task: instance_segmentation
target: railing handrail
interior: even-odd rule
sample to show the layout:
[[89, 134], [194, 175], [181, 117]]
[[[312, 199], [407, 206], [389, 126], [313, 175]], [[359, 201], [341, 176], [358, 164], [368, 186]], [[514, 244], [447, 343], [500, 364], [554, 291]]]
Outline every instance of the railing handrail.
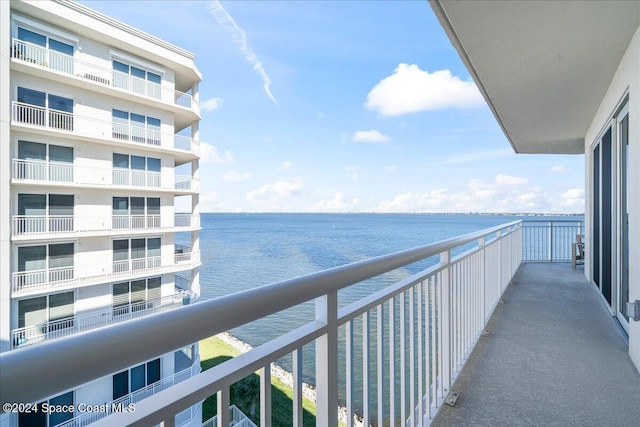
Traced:
[[[36, 401], [89, 381], [136, 364], [224, 331], [335, 292], [348, 286], [444, 252], [448, 253], [454, 248], [502, 231], [520, 227], [522, 221], [518, 220], [479, 231], [413, 248], [364, 260], [299, 277], [239, 292], [144, 318], [132, 320], [125, 325], [113, 325], [82, 336], [72, 336], [48, 342], [41, 345], [0, 354], [0, 362], [3, 366], [0, 379], [10, 392], [3, 395], [1, 403], [19, 401]], [[56, 368], [53, 372], [42, 360], [65, 361], [68, 354], [75, 354], [73, 363], [57, 363]], [[144, 331], [146, 337], [163, 337], [159, 339], [138, 340], [139, 331]], [[30, 385], [37, 381], [40, 385], [36, 391]]]
[[[122, 139], [114, 138], [112, 132], [114, 126], [118, 126], [127, 127], [127, 129], [138, 129], [151, 132], [165, 137], [165, 140], [160, 140], [161, 146], [163, 141], [169, 141], [172, 143], [165, 147], [170, 149], [184, 151], [190, 151], [197, 154], [201, 142], [185, 135], [158, 131], [154, 129], [138, 127], [129, 123], [119, 123], [112, 120], [103, 120], [79, 115], [75, 113], [71, 113], [25, 103], [13, 100], [12, 103], [12, 121], [19, 123], [34, 124], [27, 121], [16, 120], [16, 108], [30, 109], [44, 112], [51, 111], [74, 119], [81, 122], [76, 124], [77, 128], [84, 121], [105, 125], [110, 131], [105, 134], [104, 132], [86, 133], [79, 132], [76, 128], [72, 129], [60, 128], [53, 128], [56, 130], [62, 130], [69, 131], [83, 135], [110, 141], [129, 142], [137, 146], [142, 144], [130, 139], [133, 135], [127, 135], [128, 139]], [[184, 140], [190, 142], [190, 149], [180, 148], [178, 142]], [[49, 127], [46, 123], [42, 124], [35, 123], [40, 127]]]
[[[137, 79], [142, 80], [147, 84], [152, 85], [164, 92], [170, 93], [173, 97], [172, 104], [192, 109], [191, 105], [198, 106], [196, 99], [190, 94], [166, 87], [160, 84], [125, 73], [120, 72], [111, 68], [103, 67], [80, 60], [71, 55], [49, 49], [17, 38], [12, 39], [13, 47], [17, 44], [23, 44], [33, 49], [39, 50], [43, 52], [53, 53], [72, 61], [75, 65], [79, 65], [88, 69], [92, 69], [100, 71], [107, 74], [116, 73], [126, 75], [131, 79]], [[164, 99], [151, 97], [134, 91], [126, 90], [128, 92], [154, 99], [167, 103]], [[177, 101], [181, 98], [187, 98], [190, 105], [186, 105]], [[17, 57], [12, 48], [12, 58], [28, 62], [27, 60]], [[106, 83], [98, 81], [85, 77], [85, 79], [97, 83], [107, 84]], [[47, 68], [51, 68], [49, 65], [35, 64]], [[107, 86], [118, 87], [111, 83]], [[83, 77], [81, 74], [76, 76]], [[118, 88], [123, 90], [126, 89]]]

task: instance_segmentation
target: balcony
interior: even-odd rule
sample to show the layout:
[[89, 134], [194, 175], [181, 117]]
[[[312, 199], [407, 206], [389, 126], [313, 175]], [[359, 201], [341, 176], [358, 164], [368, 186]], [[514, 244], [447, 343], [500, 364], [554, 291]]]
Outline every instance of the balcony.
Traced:
[[[73, 362], [57, 362], [54, 374], [35, 391], [27, 385], [52, 369], [48, 365], [23, 367], [15, 351], [1, 356], [4, 368], [0, 376], [11, 392], [4, 400], [34, 401], [131, 365], [131, 356], [140, 361], [309, 301], [315, 304], [315, 319], [210, 370], [206, 374], [185, 381], [181, 388], [157, 394], [133, 413], [115, 414], [94, 427], [131, 424], [150, 425], [173, 421], [175, 415], [216, 392], [220, 425], [229, 425], [230, 385], [258, 370], [262, 376], [260, 388], [261, 404], [267, 413], [271, 405], [270, 364], [285, 356], [293, 358], [294, 414], [302, 414], [301, 386], [304, 368], [300, 362], [306, 344], [314, 344], [318, 426], [337, 425], [339, 396], [346, 409], [348, 426], [356, 410], [366, 426], [384, 420], [396, 425], [421, 426], [440, 421], [440, 415], [452, 410], [469, 419], [437, 425], [501, 424], [513, 425], [526, 420], [538, 424], [589, 424], [589, 418], [569, 418], [587, 406], [614, 408], [621, 425], [632, 425], [640, 414], [636, 400], [640, 392], [640, 378], [629, 361], [624, 344], [596, 292], [569, 263], [547, 262], [569, 256], [551, 255], [574, 241], [570, 231], [560, 233], [555, 227], [581, 227], [581, 223], [546, 223], [544, 232], [529, 230], [542, 225], [517, 221], [481, 231], [217, 298], [163, 313], [102, 329], [100, 336], [69, 337], [62, 346], [53, 341], [40, 350], [52, 360], [63, 361], [65, 353], [92, 360], [92, 365], [80, 370]], [[436, 261], [430, 266], [358, 301], [339, 306], [338, 290], [434, 256]], [[452, 391], [462, 392], [455, 409], [441, 409]], [[136, 330], [150, 331], [148, 342], [135, 342]], [[534, 242], [526, 236], [544, 235], [554, 239]], [[131, 344], [121, 349], [109, 343], [125, 339]], [[474, 375], [480, 380], [478, 388], [464, 379]], [[555, 250], [537, 251], [536, 245], [554, 246]], [[599, 409], [601, 417], [612, 415], [607, 409]], [[470, 412], [477, 407], [492, 416]], [[604, 387], [599, 382], [602, 375], [609, 378]], [[580, 406], [574, 412], [570, 405], [577, 402]], [[301, 425], [298, 417], [291, 424]]]
[[17, 272], [12, 273], [12, 292], [14, 296], [47, 291], [49, 290], [82, 286], [88, 286], [110, 280], [122, 280], [151, 275], [168, 273], [190, 269], [200, 264], [200, 255], [198, 251], [192, 251], [187, 247], [182, 247], [182, 252], [177, 251], [171, 258], [156, 256], [152, 257], [129, 259], [101, 264], [83, 265]]
[[192, 176], [134, 169], [122, 168], [104, 168], [79, 166], [69, 163], [13, 159], [12, 182], [17, 183], [37, 183], [41, 185], [64, 185], [71, 184], [75, 186], [82, 185], [94, 187], [113, 187], [155, 189], [181, 193], [194, 193], [200, 191], [200, 181]]
[[59, 425], [56, 427], [84, 427], [104, 418], [112, 414], [113, 408], [126, 408], [131, 404], [136, 404], [143, 400], [155, 395], [180, 383], [196, 376], [201, 372], [200, 360], [198, 356], [189, 368], [180, 371], [171, 376], [167, 377], [134, 392], [115, 400], [106, 403], [107, 410], [102, 412], [89, 412], [81, 413], [75, 412], [79, 415]]
[[134, 95], [159, 101], [163, 103], [188, 109], [196, 115], [200, 115], [200, 107], [191, 94], [171, 89], [150, 81], [111, 69], [78, 60], [71, 56], [17, 39], [13, 39], [12, 59], [31, 65], [48, 69], [59, 73], [71, 75], [95, 84], [112, 87]]
[[13, 215], [12, 220], [12, 237], [30, 237], [42, 239], [46, 237], [55, 238], [62, 236], [76, 236], [106, 234], [115, 234], [119, 232], [138, 231], [174, 231], [197, 229], [200, 223], [198, 215], [186, 214], [175, 214], [172, 222], [163, 224], [161, 215], [128, 215], [92, 216], [87, 217], [70, 215], [65, 216], [57, 215]]
[[119, 306], [115, 306], [85, 314], [78, 314], [73, 317], [39, 324], [12, 330], [11, 335], [12, 349], [19, 348], [93, 329], [125, 321], [178, 307], [190, 303], [190, 292], [178, 289], [176, 293], [163, 297]]
[[183, 135], [161, 132], [155, 129], [79, 116], [73, 113], [61, 111], [19, 102], [12, 101], [12, 125], [25, 125], [83, 137], [88, 137], [101, 141], [115, 142], [119, 144], [148, 147], [174, 151], [188, 152], [197, 156], [199, 152], [199, 142], [194, 140], [190, 137]]
[[[229, 413], [230, 425], [237, 427], [257, 427], [255, 423], [250, 419], [239, 409], [235, 405], [231, 405], [229, 409]], [[202, 427], [218, 427], [217, 421], [218, 417], [215, 416], [202, 423]]]

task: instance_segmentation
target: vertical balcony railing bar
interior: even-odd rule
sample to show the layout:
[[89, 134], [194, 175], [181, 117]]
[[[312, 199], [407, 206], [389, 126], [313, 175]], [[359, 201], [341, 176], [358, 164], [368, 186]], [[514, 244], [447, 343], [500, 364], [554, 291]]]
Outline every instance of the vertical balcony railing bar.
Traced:
[[192, 110], [199, 115], [199, 106], [191, 94], [182, 92], [165, 87], [160, 84], [118, 71], [75, 59], [74, 57], [24, 41], [13, 38], [12, 58], [67, 74], [72, 75], [100, 84], [115, 87], [135, 94], [173, 104]]
[[572, 219], [560, 220], [553, 220], [527, 220], [523, 221], [523, 237], [525, 246], [523, 248], [523, 260], [526, 262], [571, 262], [572, 258], [571, 250], [578, 234], [584, 234], [584, 221]]
[[[377, 314], [379, 305], [391, 305], [400, 322], [400, 363], [394, 363], [394, 372], [390, 372], [389, 356], [377, 361], [378, 351], [367, 355], [370, 362], [383, 364], [383, 369], [361, 374], [348, 365], [344, 372], [354, 372], [353, 389], [359, 384], [368, 383], [363, 410], [380, 404], [375, 388], [380, 383], [388, 390], [390, 378], [399, 378], [407, 389], [400, 404], [401, 424], [422, 426], [427, 424], [448, 394], [452, 383], [522, 259], [521, 222], [517, 221], [486, 230], [269, 285], [130, 321], [126, 326], [116, 325], [79, 336], [72, 336], [0, 355], [4, 368], [0, 374], [0, 378], [11, 392], [2, 396], [3, 401], [34, 401], [151, 358], [207, 337], [311, 300], [316, 300], [316, 315], [314, 320], [252, 350], [185, 381], [177, 388], [163, 391], [137, 405], [135, 413], [115, 414], [97, 422], [95, 426], [173, 424], [175, 415], [214, 393], [218, 396], [219, 413], [218, 426], [229, 426], [229, 386], [286, 355], [302, 351], [303, 346], [315, 342], [317, 409], [317, 426], [335, 425], [337, 421], [339, 384], [338, 352], [356, 352], [338, 345], [338, 332], [341, 325], [354, 323], [357, 317], [365, 326]], [[337, 310], [337, 290], [433, 256], [440, 256], [440, 262], [374, 294]], [[379, 337], [377, 327], [383, 329], [382, 336], [397, 334], [390, 329], [391, 321], [383, 321], [368, 328], [369, 343]], [[24, 359], [61, 361], [53, 371], [45, 364], [24, 366]], [[371, 423], [388, 419], [390, 413], [383, 401], [384, 408], [369, 416]], [[90, 360], [91, 364], [65, 363], [63, 355], [72, 352], [78, 360]], [[43, 376], [46, 371], [49, 375], [36, 390], [25, 385]], [[138, 330], [144, 330], [151, 339], [140, 342], [133, 337]], [[474, 246], [459, 255], [456, 250], [469, 242]], [[298, 381], [303, 369], [298, 369], [294, 374], [294, 383]], [[269, 387], [268, 378], [262, 381], [262, 391]], [[345, 340], [359, 347], [362, 340]], [[117, 342], [127, 342], [126, 348], [113, 344]], [[346, 420], [353, 417], [353, 404]], [[389, 302], [400, 298], [398, 306]], [[269, 405], [268, 396], [262, 403]]]

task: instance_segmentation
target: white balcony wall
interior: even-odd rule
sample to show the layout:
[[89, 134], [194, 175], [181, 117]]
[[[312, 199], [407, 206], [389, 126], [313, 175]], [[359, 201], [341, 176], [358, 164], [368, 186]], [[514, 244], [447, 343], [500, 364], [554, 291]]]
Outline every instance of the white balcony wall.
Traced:
[[[585, 187], [586, 191], [585, 210], [586, 250], [587, 256], [585, 260], [585, 274], [589, 280], [593, 282], [592, 271], [592, 260], [589, 254], [593, 254], [593, 238], [592, 234], [593, 226], [592, 208], [593, 204], [593, 156], [592, 145], [608, 121], [627, 91], [629, 95], [629, 173], [628, 177], [629, 245], [629, 301], [640, 300], [640, 147], [638, 143], [640, 139], [640, 27], [635, 33], [623, 57], [585, 136], [585, 174], [586, 178]], [[636, 367], [640, 367], [640, 322], [630, 321], [629, 326], [629, 354]]]

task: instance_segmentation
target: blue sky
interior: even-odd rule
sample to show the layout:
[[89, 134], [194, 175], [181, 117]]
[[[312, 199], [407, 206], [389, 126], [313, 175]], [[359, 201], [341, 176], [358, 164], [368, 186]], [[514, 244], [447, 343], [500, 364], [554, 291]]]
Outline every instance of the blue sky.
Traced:
[[584, 156], [515, 154], [426, 1], [240, 1], [216, 2], [84, 1], [90, 7], [195, 53], [196, 63], [203, 75], [199, 93], [203, 109], [199, 135], [203, 143], [201, 210], [205, 212], [551, 212], [573, 213], [584, 211]]

